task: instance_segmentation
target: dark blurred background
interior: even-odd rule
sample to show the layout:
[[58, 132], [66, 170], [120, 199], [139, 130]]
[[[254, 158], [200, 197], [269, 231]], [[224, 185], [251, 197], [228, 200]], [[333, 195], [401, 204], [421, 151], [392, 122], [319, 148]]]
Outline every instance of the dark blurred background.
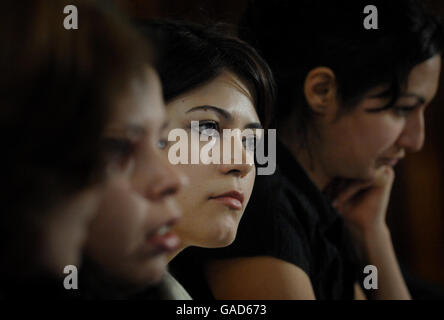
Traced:
[[[426, 141], [422, 151], [411, 155], [401, 162], [396, 169], [397, 178], [393, 189], [391, 202], [388, 214], [388, 220], [397, 254], [404, 266], [413, 274], [421, 278], [437, 284], [444, 288], [444, 172], [443, 168], [444, 158], [444, 79], [441, 79], [440, 87], [436, 98], [428, 107], [425, 115], [426, 119]], [[247, 0], [120, 0], [116, 1], [133, 17], [146, 18], [172, 18], [187, 19], [198, 22], [208, 23], [214, 21], [220, 21], [237, 24], [247, 4]], [[432, 10], [444, 16], [444, 1], [440, 0], [425, 1]]]

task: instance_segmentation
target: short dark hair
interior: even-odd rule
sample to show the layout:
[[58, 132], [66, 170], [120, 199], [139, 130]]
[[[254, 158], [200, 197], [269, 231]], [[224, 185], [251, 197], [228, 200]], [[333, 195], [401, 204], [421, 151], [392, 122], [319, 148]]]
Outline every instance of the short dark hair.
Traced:
[[190, 22], [167, 20], [153, 20], [149, 21], [137, 21], [136, 25], [154, 45], [158, 54], [156, 65], [162, 82], [165, 101], [169, 100], [206, 83], [217, 77], [225, 70], [231, 71], [253, 87], [254, 104], [259, 117], [264, 127], [267, 127], [271, 120], [275, 94], [275, 88], [272, 74], [267, 64], [250, 45], [236, 37], [233, 32], [227, 25], [221, 24], [210, 26], [202, 25]]
[[442, 24], [438, 18], [426, 12], [421, 0], [382, 0], [370, 1], [378, 8], [379, 20], [379, 30], [366, 30], [363, 26], [364, 15], [363, 8], [370, 3], [362, 0], [340, 0], [336, 1], [324, 0], [278, 0], [274, 1], [250, 0], [248, 7], [242, 19], [240, 30], [241, 37], [255, 46], [269, 64], [275, 75], [278, 88], [277, 117], [281, 120], [287, 119], [291, 112], [295, 112], [297, 121], [294, 125], [302, 135], [306, 134], [313, 115], [306, 102], [303, 89], [306, 76], [315, 67], [322, 66], [331, 68], [335, 73], [339, 97], [344, 111], [351, 110], [368, 90], [382, 84], [390, 86], [386, 96], [392, 98], [386, 108], [393, 106], [407, 80], [408, 75], [414, 66], [442, 52], [444, 35]]
[[[142, 41], [112, 9], [99, 7], [94, 1], [80, 0], [53, 1], [41, 0], [2, 1], [0, 39], [0, 123], [3, 153], [1, 161], [2, 172], [2, 211], [0, 217], [0, 251], [3, 265], [5, 249], [12, 255], [18, 247], [22, 248], [32, 244], [32, 236], [23, 230], [31, 221], [38, 222], [44, 213], [66, 197], [100, 181], [102, 168], [101, 141], [103, 130], [116, 98], [123, 94], [129, 80], [143, 75], [143, 66], [147, 65], [149, 55]], [[65, 16], [64, 7], [69, 4], [78, 7], [78, 30], [66, 30], [63, 23]], [[31, 249], [25, 253], [15, 252], [22, 257], [31, 255]], [[13, 241], [24, 241], [14, 245]]]

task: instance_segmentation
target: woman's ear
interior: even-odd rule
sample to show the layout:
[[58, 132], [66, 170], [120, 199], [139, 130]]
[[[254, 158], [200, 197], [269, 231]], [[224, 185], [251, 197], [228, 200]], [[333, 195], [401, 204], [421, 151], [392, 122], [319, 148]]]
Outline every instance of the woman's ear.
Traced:
[[304, 87], [304, 92], [307, 103], [315, 113], [325, 115], [335, 115], [337, 110], [337, 91], [335, 74], [330, 68], [324, 67], [316, 67], [309, 72], [305, 80]]

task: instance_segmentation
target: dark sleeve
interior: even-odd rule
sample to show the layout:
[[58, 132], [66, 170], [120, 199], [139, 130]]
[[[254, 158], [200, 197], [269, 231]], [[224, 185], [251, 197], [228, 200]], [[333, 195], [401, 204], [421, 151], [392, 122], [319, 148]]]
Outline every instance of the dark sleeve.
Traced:
[[309, 274], [310, 266], [308, 245], [304, 230], [294, 211], [290, 201], [286, 197], [285, 190], [282, 184], [282, 180], [276, 175], [272, 176], [257, 176], [252, 195], [240, 223], [236, 238], [230, 246], [224, 248], [210, 249], [201, 249], [199, 255], [203, 261], [232, 258], [260, 256], [268, 256], [283, 260], [293, 264], [299, 267]]

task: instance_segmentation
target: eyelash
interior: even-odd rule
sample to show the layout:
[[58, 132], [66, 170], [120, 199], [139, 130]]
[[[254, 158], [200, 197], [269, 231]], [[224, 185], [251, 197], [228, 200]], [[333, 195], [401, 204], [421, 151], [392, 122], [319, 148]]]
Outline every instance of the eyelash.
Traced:
[[[199, 121], [199, 133], [201, 134], [205, 134], [204, 131], [207, 130], [214, 130], [220, 133], [221, 131], [220, 126], [218, 122], [213, 120], [205, 120], [203, 121]], [[244, 148], [248, 151], [253, 151], [256, 149], [256, 145], [257, 137], [255, 136], [247, 136], [249, 137], [244, 137], [243, 136], [242, 141]], [[203, 129], [201, 129], [201, 127], [206, 125], [212, 125], [212, 127]], [[252, 143], [249, 143], [250, 139], [254, 139]], [[212, 136], [211, 134], [208, 135]]]
[[159, 139], [157, 143], [157, 147], [161, 150], [163, 150], [167, 147], [168, 143], [168, 140], [163, 138], [161, 139]]
[[129, 161], [135, 150], [135, 144], [131, 141], [129, 139], [123, 138], [109, 137], [104, 138], [102, 143], [104, 152], [104, 158], [107, 163], [118, 163], [122, 168], [127, 166], [126, 165]]
[[[220, 133], [220, 126], [218, 122], [211, 120], [206, 120], [202, 121], [199, 121], [199, 133], [202, 134], [206, 134], [205, 131], [208, 130], [214, 130]], [[207, 125], [207, 126], [211, 125], [211, 127], [209, 128], [201, 129], [203, 128], [201, 127]], [[212, 136], [212, 134], [208, 134], [206, 135]]]
[[403, 117], [407, 117], [411, 111], [412, 112], [415, 108], [416, 107], [394, 107], [393, 110], [396, 116]]
[[[220, 132], [220, 126], [218, 122], [211, 120], [206, 120], [202, 121], [199, 121], [199, 128], [198, 130], [199, 134], [205, 134], [204, 131], [207, 130], [215, 130], [218, 132]], [[168, 140], [164, 139], [160, 139], [157, 143], [157, 147], [162, 150], [163, 150], [167, 147], [168, 143]], [[201, 129], [202, 126], [206, 125], [210, 125], [211, 123], [212, 127], [211, 128], [207, 128]], [[193, 129], [191, 126], [191, 122], [188, 126], [189, 129]], [[209, 136], [212, 136], [212, 134], [209, 134]]]

